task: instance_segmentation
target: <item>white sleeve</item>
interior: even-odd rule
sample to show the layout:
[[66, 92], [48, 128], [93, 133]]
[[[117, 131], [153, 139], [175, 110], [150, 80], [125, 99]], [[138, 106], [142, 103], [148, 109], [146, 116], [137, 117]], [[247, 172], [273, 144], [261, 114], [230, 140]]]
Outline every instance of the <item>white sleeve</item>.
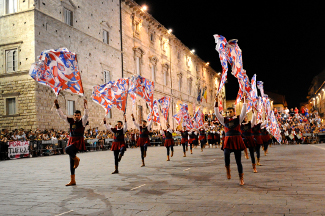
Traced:
[[136, 121], [133, 121], [135, 127], [139, 130], [140, 130], [140, 127]]
[[252, 129], [256, 124], [256, 116], [253, 112], [252, 114], [251, 127]]
[[163, 135], [164, 135], [164, 130], [160, 130], [160, 134]]
[[239, 119], [239, 121], [240, 125], [243, 121], [245, 117], [247, 109], [247, 105], [245, 102], [243, 105]]
[[176, 134], [181, 134], [181, 132], [179, 131], [175, 131]]
[[88, 115], [89, 117], [88, 113], [88, 109], [85, 109], [84, 111], [85, 113], [83, 117], [82, 118], [82, 123], [84, 127], [86, 126], [88, 119]]
[[267, 120], [266, 120], [261, 124], [261, 128], [265, 126], [267, 124]]
[[148, 125], [148, 130], [150, 131], [151, 130], [152, 122], [153, 122], [152, 119]]
[[171, 128], [167, 129], [168, 132], [173, 133], [173, 132]]
[[215, 114], [221, 125], [222, 123], [223, 127], [225, 125], [224, 122], [224, 118], [219, 112], [219, 108], [217, 107], [214, 108]]
[[197, 135], [197, 132], [195, 130], [194, 134]]
[[111, 125], [108, 124], [104, 124], [107, 130], [109, 130], [112, 134], [113, 132], [111, 129]]
[[63, 114], [62, 110], [60, 108], [56, 110], [60, 118], [63, 119], [68, 123], [69, 123], [67, 119], [67, 116]]
[[124, 123], [123, 133], [125, 134], [127, 130], [127, 122]]

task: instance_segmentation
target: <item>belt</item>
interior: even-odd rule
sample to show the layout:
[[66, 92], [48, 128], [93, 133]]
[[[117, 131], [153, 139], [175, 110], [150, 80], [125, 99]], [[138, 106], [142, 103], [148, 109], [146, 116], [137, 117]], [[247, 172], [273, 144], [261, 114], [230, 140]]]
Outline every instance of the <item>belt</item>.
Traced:
[[140, 137], [143, 138], [148, 138], [149, 136], [144, 134], [140, 134]]
[[124, 138], [123, 140], [115, 139], [114, 138], [113, 142], [124, 142]]
[[252, 136], [254, 134], [251, 133], [245, 132], [241, 134], [246, 137], [248, 136]]
[[242, 134], [238, 131], [229, 131], [225, 133], [225, 136], [239, 136]]

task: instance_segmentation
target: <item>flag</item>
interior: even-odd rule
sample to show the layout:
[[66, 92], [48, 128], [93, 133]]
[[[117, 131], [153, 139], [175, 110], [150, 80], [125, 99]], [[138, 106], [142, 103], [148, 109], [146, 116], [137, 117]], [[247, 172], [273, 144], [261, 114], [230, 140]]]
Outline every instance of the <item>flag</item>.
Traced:
[[148, 105], [151, 113], [153, 106], [153, 100], [154, 86], [154, 82], [147, 79], [138, 75], [134, 75], [130, 78], [129, 85], [129, 93], [133, 102], [134, 105], [136, 96], [134, 95], [138, 95], [144, 99]]
[[257, 81], [257, 87], [260, 91], [262, 98], [264, 95], [264, 91], [263, 82], [261, 81]]
[[60, 91], [64, 90], [73, 93], [83, 96], [84, 91], [83, 88], [77, 61], [77, 57], [75, 53], [71, 52], [66, 48], [60, 48], [56, 50], [51, 49], [43, 51], [39, 57], [37, 62], [33, 63], [31, 66], [29, 73], [32, 78], [39, 83], [51, 87], [55, 94], [58, 95]]
[[206, 103], [207, 101], [207, 87], [205, 87], [203, 93], [203, 98], [206, 99]]
[[226, 49], [227, 41], [225, 37], [224, 37], [220, 35], [216, 34], [214, 35], [216, 46], [216, 50], [217, 50], [219, 54], [219, 58], [221, 63], [222, 69], [222, 74], [218, 90], [216, 95], [218, 95], [225, 83], [227, 78], [228, 64], [227, 65]]
[[164, 97], [163, 97], [157, 101], [160, 103], [161, 107], [161, 111], [163, 115], [167, 122], [168, 118], [168, 114], [170, 105], [170, 97], [166, 96]]
[[129, 79], [125, 79], [121, 78], [123, 79], [119, 79], [116, 81], [109, 81], [109, 82], [105, 84], [99, 85], [93, 87], [92, 98], [94, 102], [99, 104], [100, 105], [105, 109], [107, 115], [113, 105], [117, 108], [125, 113], [126, 109], [129, 83]]
[[197, 102], [198, 100], [199, 104], [202, 100], [201, 95], [201, 89], [199, 87], [198, 92]]
[[152, 121], [157, 123], [160, 124], [160, 118], [159, 114], [158, 101], [156, 100], [154, 100], [153, 104], [153, 108], [152, 112], [149, 113], [147, 119], [147, 120], [149, 123], [152, 119]]
[[194, 121], [194, 127], [197, 129], [202, 126], [204, 125], [203, 117], [203, 113], [200, 108], [195, 112], [193, 119]]
[[183, 117], [187, 114], [188, 114], [188, 105], [186, 104], [180, 104], [181, 108], [180, 109], [173, 117], [177, 122], [177, 124], [181, 124], [179, 123], [181, 122]]
[[218, 103], [219, 112], [223, 111], [222, 99], [220, 99], [219, 98]]
[[258, 101], [257, 112], [257, 121], [262, 120], [263, 109], [261, 108], [263, 108], [262, 99], [261, 97], [258, 97]]

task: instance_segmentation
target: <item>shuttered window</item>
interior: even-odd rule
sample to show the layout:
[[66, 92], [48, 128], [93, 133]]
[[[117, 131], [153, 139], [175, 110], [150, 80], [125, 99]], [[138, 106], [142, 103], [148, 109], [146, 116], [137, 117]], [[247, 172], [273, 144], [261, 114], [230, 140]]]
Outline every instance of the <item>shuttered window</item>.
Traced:
[[6, 14], [9, 14], [17, 12], [18, 4], [18, 0], [5, 0], [6, 6]]
[[103, 42], [107, 44], [109, 44], [109, 35], [108, 31], [104, 30], [103, 31]]
[[105, 70], [103, 73], [103, 77], [104, 75], [103, 79], [104, 83], [109, 83], [107, 82], [111, 81], [110, 76], [110, 71]]
[[18, 54], [17, 49], [13, 49], [11, 50], [7, 50], [6, 53], [6, 72], [13, 72], [18, 71]]
[[67, 102], [67, 115], [74, 115], [75, 109], [75, 101], [69, 100]]
[[73, 12], [65, 8], [64, 9], [64, 22], [69, 25], [72, 26], [73, 26]]
[[6, 105], [7, 115], [13, 115], [17, 113], [16, 110], [17, 112], [16, 107], [16, 98], [6, 98]]

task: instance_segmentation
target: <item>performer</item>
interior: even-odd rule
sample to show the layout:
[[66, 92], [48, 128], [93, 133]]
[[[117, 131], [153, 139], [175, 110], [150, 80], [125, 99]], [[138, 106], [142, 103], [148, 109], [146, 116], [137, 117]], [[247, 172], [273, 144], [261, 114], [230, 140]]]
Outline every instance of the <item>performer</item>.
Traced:
[[173, 153], [174, 151], [173, 147], [174, 145], [174, 141], [172, 135], [173, 132], [172, 129], [171, 129], [169, 124], [167, 122], [167, 128], [168, 129], [164, 130], [163, 131], [161, 127], [161, 135], [165, 135], [166, 139], [165, 137], [164, 147], [165, 146], [167, 150], [167, 161], [170, 161], [170, 156], [169, 158], [170, 151], [171, 149], [171, 157], [173, 157]]
[[255, 118], [254, 112], [252, 116], [252, 121], [248, 121], [248, 119], [246, 115], [243, 122], [241, 125], [242, 136], [246, 147], [247, 148], [249, 149], [251, 159], [254, 173], [257, 173], [256, 166], [255, 158], [254, 153], [256, 145], [256, 143], [253, 134], [252, 128], [253, 128], [256, 121], [256, 116]]
[[263, 148], [265, 156], [267, 155], [268, 150], [268, 146], [270, 142], [271, 139], [269, 134], [265, 127], [262, 129], [261, 130], [262, 137], [263, 143]]
[[218, 148], [218, 145], [220, 145], [220, 128], [219, 127], [215, 127], [214, 133], [215, 131], [214, 136], [215, 148]]
[[[181, 143], [183, 147], [183, 155], [184, 153], [183, 157], [186, 157], [186, 149], [188, 145], [188, 138], [189, 134], [187, 129], [186, 128], [186, 124], [185, 126], [184, 124], [183, 129], [184, 130], [180, 131], [182, 139], [181, 138]], [[192, 154], [192, 147], [190, 147], [191, 152]]]
[[64, 115], [59, 106], [57, 98], [54, 102], [55, 106], [56, 106], [57, 112], [60, 118], [64, 119], [66, 122], [70, 124], [70, 134], [67, 146], [65, 150], [66, 153], [69, 154], [70, 160], [70, 165], [71, 179], [69, 183], [65, 185], [68, 186], [76, 185], [75, 176], [75, 169], [79, 166], [80, 158], [76, 156], [77, 152], [80, 151], [85, 151], [86, 149], [84, 139], [84, 134], [85, 126], [87, 125], [88, 115], [88, 111], [87, 100], [84, 100], [84, 105], [85, 113], [83, 117], [81, 117], [81, 113], [78, 109], [74, 113], [74, 117], [70, 118], [65, 115]]
[[117, 174], [119, 173], [118, 168], [118, 164], [123, 156], [125, 151], [126, 151], [126, 147], [125, 143], [124, 136], [127, 130], [127, 125], [126, 116], [124, 113], [124, 121], [125, 121], [124, 126], [123, 128], [123, 123], [122, 121], [118, 121], [117, 123], [117, 127], [116, 128], [112, 128], [110, 124], [107, 125], [106, 122], [106, 118], [104, 118], [104, 124], [107, 130], [114, 134], [114, 139], [112, 143], [111, 151], [114, 151], [115, 171], [111, 173], [113, 174]]
[[189, 131], [189, 141], [188, 139], [190, 146], [190, 150], [191, 154], [193, 154], [192, 150], [193, 146], [193, 144], [194, 146], [196, 142], [196, 138], [197, 132], [194, 130], [196, 129], [193, 129]]
[[247, 108], [247, 104], [244, 102], [240, 116], [235, 117], [235, 110], [231, 107], [227, 108], [227, 117], [224, 118], [219, 112], [218, 105], [218, 100], [216, 97], [215, 110], [215, 114], [219, 121], [224, 127], [225, 133], [225, 138], [222, 149], [224, 150], [225, 165], [227, 172], [227, 178], [231, 180], [230, 167], [230, 152], [234, 152], [238, 170], [240, 181], [240, 185], [244, 185], [243, 170], [241, 159], [241, 151], [245, 149], [246, 147], [241, 136], [240, 127], [241, 124], [244, 119], [246, 112]]
[[148, 126], [147, 125], [147, 121], [143, 120], [142, 121], [142, 126], [139, 126], [135, 121], [134, 115], [132, 113], [131, 116], [133, 120], [133, 122], [136, 128], [139, 130], [140, 136], [137, 142], [137, 146], [140, 146], [141, 153], [142, 165], [141, 167], [143, 167], [145, 166], [144, 159], [146, 156], [147, 150], [147, 146], [151, 145], [150, 144], [149, 136], [149, 132], [151, 129], [152, 123], [152, 119], [150, 122]]
[[201, 146], [201, 152], [203, 152], [203, 147], [204, 149], [206, 142], [207, 144], [206, 137], [206, 129], [205, 125], [204, 125], [200, 127], [199, 130], [199, 138]]
[[262, 133], [261, 135], [261, 128], [265, 126], [266, 125], [266, 121], [262, 122], [264, 123], [260, 122], [254, 125], [253, 129], [252, 127], [254, 137], [256, 140], [256, 145], [255, 149], [257, 157], [257, 163], [255, 163], [259, 166], [261, 166], [260, 161], [260, 148], [262, 144], [263, 146], [263, 141], [261, 137]]
[[208, 132], [207, 130], [208, 134], [208, 140], [209, 148], [212, 147], [213, 149], [213, 144], [215, 143], [214, 140], [214, 132], [215, 126], [214, 126], [212, 121], [208, 121], [208, 126], [209, 124], [208, 128]]

